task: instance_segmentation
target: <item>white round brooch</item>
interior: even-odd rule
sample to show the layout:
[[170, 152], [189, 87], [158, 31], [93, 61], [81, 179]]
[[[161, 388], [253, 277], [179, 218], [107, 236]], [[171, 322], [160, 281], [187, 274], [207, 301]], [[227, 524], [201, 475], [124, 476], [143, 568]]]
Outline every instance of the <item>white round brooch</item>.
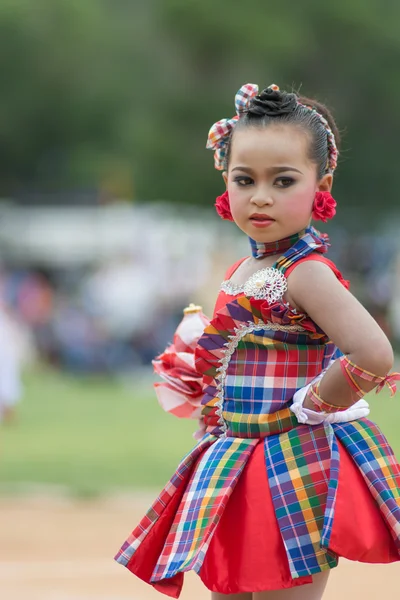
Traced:
[[266, 300], [271, 304], [276, 302], [282, 298], [287, 289], [287, 281], [284, 275], [277, 269], [273, 267], [268, 267], [255, 272], [247, 281], [243, 287], [244, 294], [249, 297], [253, 297], [258, 300]]

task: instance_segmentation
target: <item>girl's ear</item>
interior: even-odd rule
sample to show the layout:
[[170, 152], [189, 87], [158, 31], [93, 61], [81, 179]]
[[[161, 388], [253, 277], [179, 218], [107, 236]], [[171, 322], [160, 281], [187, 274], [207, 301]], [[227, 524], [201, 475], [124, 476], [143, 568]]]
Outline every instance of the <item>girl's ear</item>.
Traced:
[[223, 171], [222, 176], [224, 180], [225, 184], [226, 188], [227, 187], [228, 179], [228, 175], [226, 171]]
[[332, 188], [333, 182], [333, 175], [329, 173], [325, 175], [324, 175], [318, 183], [318, 191], [322, 191], [321, 192], [325, 191], [330, 192]]

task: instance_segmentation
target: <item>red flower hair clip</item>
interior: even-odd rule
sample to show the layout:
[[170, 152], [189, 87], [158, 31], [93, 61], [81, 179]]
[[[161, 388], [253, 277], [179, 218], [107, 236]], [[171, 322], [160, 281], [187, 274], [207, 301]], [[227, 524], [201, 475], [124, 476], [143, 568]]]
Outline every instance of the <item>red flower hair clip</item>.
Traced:
[[324, 191], [325, 192], [318, 191], [315, 196], [312, 213], [312, 218], [315, 220], [320, 220], [326, 222], [334, 217], [336, 213], [336, 208], [337, 204], [330, 192]]
[[228, 191], [225, 191], [224, 193], [216, 198], [215, 207], [218, 214], [222, 219], [232, 221], [234, 220], [231, 213], [230, 206]]

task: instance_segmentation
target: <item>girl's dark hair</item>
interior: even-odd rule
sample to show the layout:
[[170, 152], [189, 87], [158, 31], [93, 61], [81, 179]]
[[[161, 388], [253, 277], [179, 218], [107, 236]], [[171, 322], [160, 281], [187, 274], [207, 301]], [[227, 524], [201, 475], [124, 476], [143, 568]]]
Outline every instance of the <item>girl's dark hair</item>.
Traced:
[[[282, 91], [278, 91], [270, 87], [265, 89], [258, 95], [251, 99], [249, 108], [239, 119], [233, 131], [247, 127], [266, 127], [271, 124], [284, 123], [292, 124], [304, 130], [310, 136], [309, 157], [317, 166], [317, 176], [319, 180], [324, 174], [328, 172], [328, 138], [326, 128], [316, 114], [307, 107], [313, 108], [326, 119], [335, 138], [337, 148], [339, 149], [340, 137], [336, 124], [329, 110], [322, 104], [313, 99]], [[226, 153], [226, 167], [228, 167], [232, 135]]]

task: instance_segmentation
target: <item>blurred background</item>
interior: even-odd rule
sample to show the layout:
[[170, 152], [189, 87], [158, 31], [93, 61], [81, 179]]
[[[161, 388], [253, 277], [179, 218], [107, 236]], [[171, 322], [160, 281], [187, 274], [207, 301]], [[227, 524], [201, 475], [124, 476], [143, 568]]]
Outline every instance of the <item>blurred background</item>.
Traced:
[[[54, 570], [45, 567], [50, 555], [70, 560], [60, 534], [55, 541], [51, 533], [67, 521], [68, 548], [85, 564], [91, 542], [101, 531], [92, 514], [109, 523], [110, 545], [98, 541], [106, 575], [115, 583], [123, 576], [104, 566], [139, 518], [153, 494], [169, 478], [184, 452], [192, 446], [195, 423], [180, 421], [162, 412], [153, 393], [151, 359], [166, 348], [188, 302], [200, 303], [209, 315], [227, 266], [248, 252], [247, 242], [233, 224], [220, 221], [213, 208], [214, 198], [223, 191], [223, 182], [205, 145], [209, 126], [220, 118], [234, 116], [234, 95], [243, 83], [278, 84], [283, 89], [296, 89], [331, 106], [342, 134], [342, 152], [333, 190], [339, 209], [335, 221], [322, 229], [331, 235], [332, 248], [329, 254], [352, 284], [352, 289], [388, 334], [397, 352], [400, 348], [400, 253], [398, 185], [400, 78], [400, 3], [379, 0], [337, 0], [334, 4], [307, 0], [286, 6], [260, 1], [123, 0], [0, 0], [0, 405], [3, 422], [0, 426], [0, 509], [11, 529], [0, 553], [0, 578], [12, 599], [28, 593], [43, 600], [61, 598], [126, 598], [106, 592], [109, 586], [68, 588], [74, 568]], [[390, 401], [383, 394], [373, 402], [373, 416], [382, 426], [400, 455], [398, 400]], [[39, 571], [30, 571], [32, 556], [20, 557], [21, 545], [27, 548], [26, 531], [37, 525], [30, 544], [40, 558]], [[130, 494], [126, 505], [104, 509], [104, 498], [123, 498]], [[51, 502], [71, 499], [69, 516]], [[50, 532], [40, 556], [39, 545], [46, 529]], [[141, 587], [138, 598], [154, 597]], [[45, 587], [32, 588], [32, 578]]]

